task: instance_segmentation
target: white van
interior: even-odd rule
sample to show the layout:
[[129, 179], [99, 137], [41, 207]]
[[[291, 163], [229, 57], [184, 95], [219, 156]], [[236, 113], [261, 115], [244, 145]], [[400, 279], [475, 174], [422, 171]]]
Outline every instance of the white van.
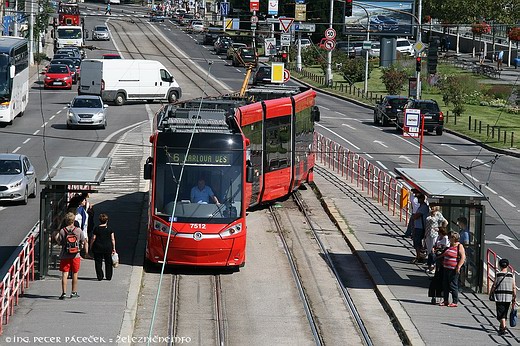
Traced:
[[78, 94], [89, 94], [101, 96], [104, 101], [113, 102], [117, 105], [122, 105], [128, 100], [145, 100], [149, 102], [156, 100], [167, 101], [171, 103], [176, 101], [183, 95], [180, 87], [173, 77], [159, 61], [149, 60], [111, 59], [84, 59], [81, 64], [81, 77], [78, 89]]

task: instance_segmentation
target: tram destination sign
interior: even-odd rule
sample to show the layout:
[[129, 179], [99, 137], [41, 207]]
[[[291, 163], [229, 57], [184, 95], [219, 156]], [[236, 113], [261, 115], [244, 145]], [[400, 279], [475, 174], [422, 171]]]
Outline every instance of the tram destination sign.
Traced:
[[[232, 153], [192, 153], [187, 155], [186, 164], [198, 164], [205, 165], [203, 164], [212, 165], [230, 165], [232, 161]], [[185, 153], [174, 153], [169, 156], [170, 163], [179, 164], [185, 163], [184, 162]]]

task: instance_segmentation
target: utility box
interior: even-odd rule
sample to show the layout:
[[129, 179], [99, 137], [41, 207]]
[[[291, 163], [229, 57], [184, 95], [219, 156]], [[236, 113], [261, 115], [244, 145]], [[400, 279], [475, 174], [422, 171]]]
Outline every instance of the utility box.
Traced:
[[397, 57], [396, 50], [396, 37], [381, 37], [380, 42], [380, 67], [388, 67], [394, 63]]

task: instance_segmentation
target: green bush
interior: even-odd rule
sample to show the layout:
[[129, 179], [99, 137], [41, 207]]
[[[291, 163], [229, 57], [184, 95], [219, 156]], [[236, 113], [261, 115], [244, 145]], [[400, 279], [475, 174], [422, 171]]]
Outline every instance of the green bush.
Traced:
[[465, 96], [468, 94], [468, 76], [453, 75], [449, 75], [445, 76], [439, 80], [439, 87], [441, 92], [442, 98], [446, 106], [451, 104], [455, 107], [452, 110], [456, 116], [460, 116], [465, 109], [463, 105]]
[[[345, 79], [350, 82], [353, 83], [364, 81], [365, 71], [365, 60], [361, 58], [356, 58], [354, 59], [347, 59], [343, 64], [340, 71]], [[372, 69], [372, 65], [371, 67], [369, 63], [369, 76]]]
[[402, 69], [394, 64], [393, 64], [386, 68], [382, 68], [382, 74], [381, 79], [386, 88], [388, 94], [393, 95], [399, 94], [404, 88], [405, 84], [408, 79], [408, 74]]
[[507, 85], [493, 85], [487, 90], [486, 90], [485, 94], [494, 99], [501, 99], [508, 100], [512, 92], [512, 87]]

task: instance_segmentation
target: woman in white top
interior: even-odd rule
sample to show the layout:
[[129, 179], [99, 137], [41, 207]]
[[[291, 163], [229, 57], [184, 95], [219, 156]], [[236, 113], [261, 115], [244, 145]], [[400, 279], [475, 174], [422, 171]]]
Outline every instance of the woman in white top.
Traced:
[[445, 227], [448, 225], [448, 221], [444, 217], [440, 211], [440, 206], [430, 206], [430, 212], [426, 219], [425, 237], [424, 238], [427, 251], [428, 255], [428, 270], [430, 271], [434, 269], [434, 264], [435, 264], [432, 253], [433, 255], [434, 246], [436, 242], [439, 235], [438, 231], [440, 227]]

